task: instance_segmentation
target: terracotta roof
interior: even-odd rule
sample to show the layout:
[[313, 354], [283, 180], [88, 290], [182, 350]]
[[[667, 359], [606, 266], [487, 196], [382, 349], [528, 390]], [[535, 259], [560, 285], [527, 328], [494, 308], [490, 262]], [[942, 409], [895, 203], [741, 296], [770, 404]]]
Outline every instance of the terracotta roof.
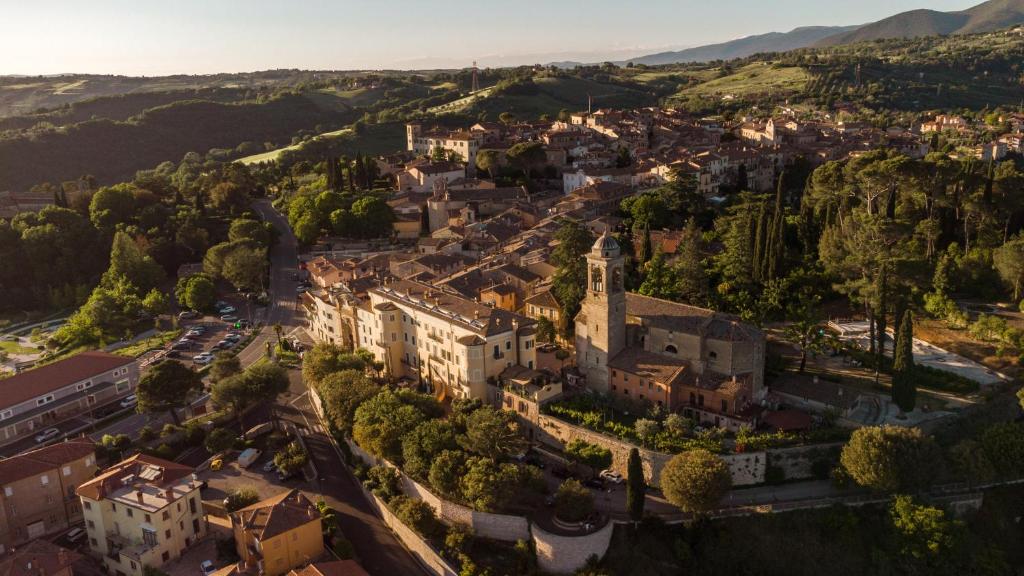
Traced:
[[525, 304], [533, 305], [548, 308], [560, 309], [559, 304], [549, 289], [538, 293], [525, 300]]
[[483, 305], [461, 296], [444, 291], [432, 285], [404, 280], [397, 280], [385, 285], [380, 286], [370, 291], [390, 301], [400, 302], [404, 305], [412, 307], [431, 315], [451, 322], [484, 337], [511, 331], [514, 320], [521, 327], [534, 324], [534, 320], [503, 310]]
[[239, 510], [234, 513], [234, 517], [240, 521], [244, 530], [254, 535], [261, 541], [269, 539], [315, 521], [320, 522], [320, 513], [311, 501], [297, 489], [292, 489]]
[[66, 441], [11, 457], [0, 461], [0, 484], [7, 484], [52, 470], [74, 461], [81, 459], [95, 452], [95, 446], [93, 442], [87, 439], [77, 439]]
[[71, 566], [83, 556], [43, 539], [37, 539], [13, 550], [0, 564], [0, 576], [53, 576], [70, 572]]
[[136, 359], [100, 351], [87, 351], [57, 362], [15, 375], [0, 381], [0, 407], [9, 407], [114, 369], [134, 363]]
[[735, 316], [684, 304], [649, 297], [634, 293], [626, 293], [627, 315], [640, 318], [651, 326], [676, 332], [704, 335], [711, 338], [727, 341], [756, 341], [765, 338], [759, 329], [741, 321]]
[[608, 362], [609, 367], [636, 375], [654, 378], [657, 382], [672, 386], [682, 383], [687, 374], [688, 362], [679, 358], [648, 352], [640, 348], [630, 347], [625, 349]]
[[79, 496], [83, 496], [92, 500], [100, 500], [106, 494], [123, 486], [122, 479], [129, 475], [140, 477], [138, 473], [147, 467], [155, 468], [160, 471], [160, 475], [147, 483], [157, 486], [164, 486], [191, 475], [195, 468], [140, 453], [108, 468], [95, 478], [79, 486], [76, 491]]

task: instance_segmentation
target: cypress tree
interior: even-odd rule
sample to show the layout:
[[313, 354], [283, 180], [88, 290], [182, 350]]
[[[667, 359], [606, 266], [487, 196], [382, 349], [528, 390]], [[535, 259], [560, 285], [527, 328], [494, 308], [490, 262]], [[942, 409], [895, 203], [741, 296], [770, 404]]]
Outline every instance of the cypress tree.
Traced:
[[766, 248], [766, 261], [765, 272], [763, 276], [763, 280], [771, 280], [780, 276], [780, 271], [784, 254], [784, 210], [782, 201], [784, 182], [784, 172], [779, 175], [769, 239]]
[[912, 314], [910, 310], [906, 310], [900, 325], [900, 331], [895, 342], [892, 398], [902, 412], [909, 412], [914, 409], [916, 401], [916, 387], [913, 374], [914, 368], [914, 362], [912, 352], [913, 327]]
[[641, 266], [647, 263], [650, 259], [653, 253], [653, 245], [649, 225], [645, 223], [644, 230], [644, 234], [637, 259]]
[[762, 271], [766, 249], [765, 245], [767, 241], [767, 201], [761, 200], [757, 218], [755, 224], [755, 235], [752, 268], [753, 276], [755, 281], [761, 281], [763, 277]]
[[626, 507], [631, 519], [635, 521], [641, 521], [644, 511], [646, 484], [641, 460], [637, 447], [630, 450], [627, 467], [626, 502]]

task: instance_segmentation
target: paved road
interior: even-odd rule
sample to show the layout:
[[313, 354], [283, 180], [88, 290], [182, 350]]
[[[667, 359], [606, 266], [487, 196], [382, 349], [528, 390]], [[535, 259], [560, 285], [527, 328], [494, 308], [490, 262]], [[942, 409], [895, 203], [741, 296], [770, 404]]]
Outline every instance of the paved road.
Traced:
[[375, 513], [363, 494], [358, 482], [345, 465], [341, 455], [319, 422], [298, 371], [292, 371], [290, 393], [282, 396], [276, 409], [279, 416], [292, 422], [301, 430], [319, 477], [314, 484], [319, 495], [338, 512], [339, 524], [347, 539], [351, 541], [361, 564], [373, 576], [410, 575], [424, 575], [428, 574]]
[[266, 342], [276, 338], [273, 326], [280, 323], [286, 333], [298, 323], [296, 311], [296, 282], [291, 279], [297, 271], [297, 242], [289, 227], [286, 219], [272, 207], [269, 201], [261, 200], [254, 203], [253, 207], [265, 221], [270, 222], [279, 233], [279, 242], [271, 249], [270, 258], [271, 268], [269, 294], [271, 305], [266, 314], [265, 323], [260, 332], [248, 346], [237, 354], [243, 368], [261, 359], [266, 353]]

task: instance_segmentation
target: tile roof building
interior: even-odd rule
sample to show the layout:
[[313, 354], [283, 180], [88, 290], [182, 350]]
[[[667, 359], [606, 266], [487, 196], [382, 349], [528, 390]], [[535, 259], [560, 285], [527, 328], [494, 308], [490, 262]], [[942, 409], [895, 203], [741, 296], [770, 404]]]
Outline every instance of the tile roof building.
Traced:
[[292, 489], [231, 513], [230, 518], [237, 551], [243, 567], [253, 567], [262, 576], [278, 576], [296, 568], [308, 565], [324, 553], [321, 515], [313, 503], [297, 489]]
[[118, 400], [131, 393], [138, 381], [139, 365], [135, 359], [99, 351], [87, 351], [53, 363], [0, 380], [0, 445], [12, 443], [70, 418], [85, 414], [101, 406]]
[[77, 486], [92, 479], [96, 472], [95, 446], [89, 439], [75, 439], [30, 451], [0, 461], [0, 546], [0, 555], [27, 541], [64, 530], [82, 520], [82, 509], [75, 492]]
[[623, 285], [624, 258], [616, 241], [610, 235], [602, 235], [595, 243], [587, 257], [588, 273], [587, 290], [580, 313], [575, 317], [577, 365], [586, 377], [587, 386], [601, 392], [627, 396], [681, 412], [703, 423], [735, 429], [756, 424], [753, 415], [765, 395], [763, 380], [765, 337], [761, 331], [735, 317], [700, 308], [626, 292]]
[[81, 555], [43, 539], [39, 539], [32, 542], [0, 560], [0, 576], [72, 576], [72, 568], [75, 562], [81, 559]]
[[142, 454], [137, 454], [101, 472], [99, 476], [79, 486], [76, 491], [81, 500], [91, 552], [100, 559], [110, 572], [119, 576], [141, 576], [146, 566], [158, 567], [178, 557], [192, 545], [205, 536], [207, 531], [200, 492], [200, 484], [191, 467]]

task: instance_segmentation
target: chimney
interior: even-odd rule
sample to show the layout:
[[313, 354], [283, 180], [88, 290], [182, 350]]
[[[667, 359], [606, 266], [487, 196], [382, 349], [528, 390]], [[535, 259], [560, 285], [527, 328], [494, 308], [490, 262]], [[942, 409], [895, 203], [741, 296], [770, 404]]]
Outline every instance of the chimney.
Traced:
[[167, 488], [164, 492], [164, 496], [167, 501], [170, 502], [174, 501], [174, 496], [173, 489], [171, 488]]
[[144, 493], [140, 490], [136, 492], [136, 495], [138, 503], [143, 503], [144, 497]]

